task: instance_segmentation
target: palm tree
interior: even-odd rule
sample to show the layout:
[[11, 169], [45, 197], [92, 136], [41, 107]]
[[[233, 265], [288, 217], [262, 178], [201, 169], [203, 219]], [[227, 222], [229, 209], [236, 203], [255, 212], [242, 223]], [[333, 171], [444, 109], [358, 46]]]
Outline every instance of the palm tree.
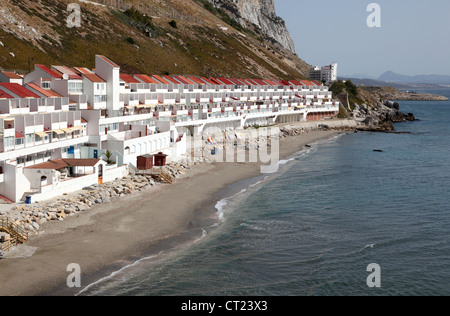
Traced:
[[113, 154], [108, 150], [107, 149], [106, 153], [101, 154], [105, 156], [107, 160], [106, 161], [108, 165], [111, 165], [116, 163], [111, 159]]

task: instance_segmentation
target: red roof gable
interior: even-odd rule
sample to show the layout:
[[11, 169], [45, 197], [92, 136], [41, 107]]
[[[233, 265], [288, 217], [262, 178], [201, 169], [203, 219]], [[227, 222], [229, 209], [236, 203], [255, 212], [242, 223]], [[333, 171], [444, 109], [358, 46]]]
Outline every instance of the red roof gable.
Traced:
[[0, 85], [7, 89], [11, 93], [16, 95], [21, 98], [41, 98], [41, 97], [17, 83], [0, 83]]
[[120, 79], [121, 79], [127, 83], [140, 83], [139, 81], [132, 76], [128, 74], [120, 74]]
[[61, 79], [62, 79], [62, 75], [59, 72], [52, 70], [44, 65], [42, 65], [38, 64], [34, 66], [42, 70], [54, 78]]

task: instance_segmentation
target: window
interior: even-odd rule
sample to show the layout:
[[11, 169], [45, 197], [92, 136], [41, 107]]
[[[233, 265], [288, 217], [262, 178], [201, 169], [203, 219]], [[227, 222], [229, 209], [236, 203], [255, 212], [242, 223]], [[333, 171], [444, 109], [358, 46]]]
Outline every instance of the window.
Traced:
[[41, 83], [41, 87], [44, 89], [45, 89], [49, 90], [50, 88], [50, 82], [46, 81], [44, 81]]
[[25, 139], [26, 144], [33, 143], [34, 141], [34, 134], [26, 134], [26, 141]]
[[4, 143], [5, 147], [9, 147], [14, 146], [14, 137], [5, 137], [4, 139]]
[[23, 145], [24, 138], [18, 138], [15, 140], [15, 144], [18, 145]]
[[83, 84], [84, 83], [80, 82], [69, 81], [68, 84], [68, 92], [71, 93], [82, 93], [83, 91]]

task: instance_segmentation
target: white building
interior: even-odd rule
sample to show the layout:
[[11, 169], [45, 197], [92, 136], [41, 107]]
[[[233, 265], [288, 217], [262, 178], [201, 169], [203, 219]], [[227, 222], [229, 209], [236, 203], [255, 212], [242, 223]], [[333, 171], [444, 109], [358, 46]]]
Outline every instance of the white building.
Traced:
[[[323, 119], [337, 115], [340, 103], [332, 99], [332, 94], [325, 85], [313, 80], [285, 80], [229, 78], [210, 78], [191, 76], [152, 76], [140, 74], [121, 74], [119, 66], [104, 56], [95, 56], [95, 70], [75, 67], [35, 65], [34, 71], [24, 77], [22, 84], [8, 81], [0, 83], [0, 197], [13, 202], [19, 202], [29, 195], [35, 200], [47, 199], [57, 194], [68, 193], [92, 184], [112, 181], [136, 170], [138, 156], [162, 152], [168, 155], [168, 159], [176, 159], [186, 155], [186, 135], [220, 130], [225, 131], [256, 125], [260, 126], [278, 123]], [[101, 159], [106, 150], [112, 154], [113, 165], [105, 165]]]
[[336, 63], [332, 63], [332, 64], [324, 66], [321, 69], [317, 66], [312, 67], [309, 71], [308, 76], [311, 80], [315, 80], [323, 82], [328, 85], [335, 81], [337, 81], [338, 77], [337, 72], [337, 68], [338, 64]]

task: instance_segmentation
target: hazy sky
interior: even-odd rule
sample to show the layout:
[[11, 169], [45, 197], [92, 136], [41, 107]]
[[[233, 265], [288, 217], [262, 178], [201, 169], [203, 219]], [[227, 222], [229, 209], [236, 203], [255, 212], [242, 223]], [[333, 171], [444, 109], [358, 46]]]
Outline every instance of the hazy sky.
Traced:
[[[403, 74], [411, 75], [418, 74], [443, 74], [450, 75], [450, 0], [315, 0], [311, 1], [299, 0], [275, 0], [277, 12], [285, 21], [295, 43], [297, 52], [300, 57], [310, 64], [321, 66], [335, 61], [339, 63], [338, 70], [340, 75], [366, 74], [376, 77], [389, 70]], [[367, 19], [371, 12], [367, 12], [367, 6], [371, 3], [376, 3], [380, 5], [381, 11], [381, 28], [368, 28]]]

